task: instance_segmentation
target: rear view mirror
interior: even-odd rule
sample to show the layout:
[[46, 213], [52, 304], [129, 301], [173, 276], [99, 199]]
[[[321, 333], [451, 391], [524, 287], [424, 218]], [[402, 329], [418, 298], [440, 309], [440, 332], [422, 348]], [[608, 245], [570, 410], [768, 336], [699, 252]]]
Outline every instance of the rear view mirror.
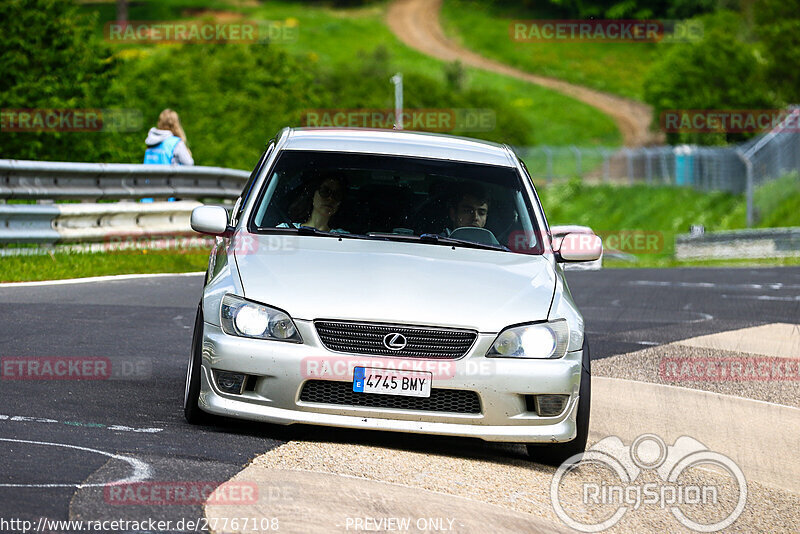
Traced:
[[193, 230], [201, 233], [213, 235], [221, 235], [225, 233], [228, 227], [228, 218], [227, 211], [222, 206], [199, 206], [192, 211], [190, 223]]
[[558, 260], [564, 262], [581, 262], [594, 261], [600, 258], [602, 251], [602, 242], [599, 236], [593, 234], [579, 233], [568, 233], [562, 239], [556, 250]]

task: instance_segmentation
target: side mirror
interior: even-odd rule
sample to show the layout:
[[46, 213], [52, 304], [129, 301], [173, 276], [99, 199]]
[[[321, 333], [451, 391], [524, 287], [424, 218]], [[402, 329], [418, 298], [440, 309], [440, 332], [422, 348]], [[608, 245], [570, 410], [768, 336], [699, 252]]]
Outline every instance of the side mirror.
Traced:
[[199, 206], [192, 211], [190, 222], [192, 229], [201, 233], [213, 235], [222, 235], [228, 230], [228, 218], [227, 211], [222, 206]]
[[602, 242], [599, 236], [593, 234], [579, 233], [567, 233], [561, 240], [560, 246], [557, 247], [556, 254], [557, 260], [561, 262], [581, 262], [594, 261], [600, 258], [602, 253]]

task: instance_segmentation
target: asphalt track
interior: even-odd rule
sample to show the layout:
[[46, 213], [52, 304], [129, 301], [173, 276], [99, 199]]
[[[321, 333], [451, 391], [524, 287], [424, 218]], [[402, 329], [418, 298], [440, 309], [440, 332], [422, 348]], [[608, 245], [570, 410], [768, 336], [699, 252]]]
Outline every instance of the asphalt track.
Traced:
[[[257, 455], [291, 439], [313, 435], [314, 427], [287, 428], [230, 421], [211, 427], [192, 427], [184, 422], [181, 410], [185, 370], [195, 309], [202, 287], [202, 276], [169, 276], [76, 284], [0, 287], [0, 357], [107, 357], [115, 369], [127, 369], [127, 374], [110, 380], [12, 380], [0, 379], [0, 519], [105, 519], [154, 517], [160, 519], [196, 519], [202, 516], [200, 505], [147, 507], [110, 505], [104, 498], [103, 485], [147, 470], [148, 481], [226, 481]], [[773, 322], [797, 322], [800, 317], [800, 268], [775, 268], [638, 270], [634, 269], [568, 273], [569, 286], [585, 317], [595, 359], [700, 335]]]

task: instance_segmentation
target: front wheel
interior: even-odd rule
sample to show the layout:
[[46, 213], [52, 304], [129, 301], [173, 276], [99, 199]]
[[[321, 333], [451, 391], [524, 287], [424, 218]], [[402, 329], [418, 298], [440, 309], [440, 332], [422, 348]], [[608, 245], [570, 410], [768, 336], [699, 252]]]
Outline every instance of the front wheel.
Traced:
[[201, 305], [199, 304], [196, 316], [193, 335], [191, 353], [189, 359], [185, 384], [184, 399], [184, 411], [185, 419], [191, 424], [202, 424], [210, 421], [211, 416], [199, 408], [198, 404], [201, 381], [201, 372], [203, 324], [203, 317]]
[[584, 338], [583, 353], [583, 364], [581, 368], [581, 373], [576, 421], [577, 430], [575, 438], [569, 442], [549, 444], [528, 444], [527, 448], [530, 459], [537, 462], [558, 467], [565, 461], [574, 455], [584, 453], [588, 439], [590, 412], [591, 383], [589, 347], [588, 342]]

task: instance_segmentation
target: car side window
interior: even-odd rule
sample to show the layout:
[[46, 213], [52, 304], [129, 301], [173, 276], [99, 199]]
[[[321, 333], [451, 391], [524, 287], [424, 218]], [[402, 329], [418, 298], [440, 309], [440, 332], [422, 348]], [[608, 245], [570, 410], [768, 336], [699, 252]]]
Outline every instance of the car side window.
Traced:
[[258, 162], [255, 168], [249, 177], [234, 207], [234, 211], [232, 214], [231, 226], [235, 226], [240, 218], [241, 215], [248, 200], [255, 181], [261, 172], [265, 164], [275, 147], [275, 141], [271, 140]]

